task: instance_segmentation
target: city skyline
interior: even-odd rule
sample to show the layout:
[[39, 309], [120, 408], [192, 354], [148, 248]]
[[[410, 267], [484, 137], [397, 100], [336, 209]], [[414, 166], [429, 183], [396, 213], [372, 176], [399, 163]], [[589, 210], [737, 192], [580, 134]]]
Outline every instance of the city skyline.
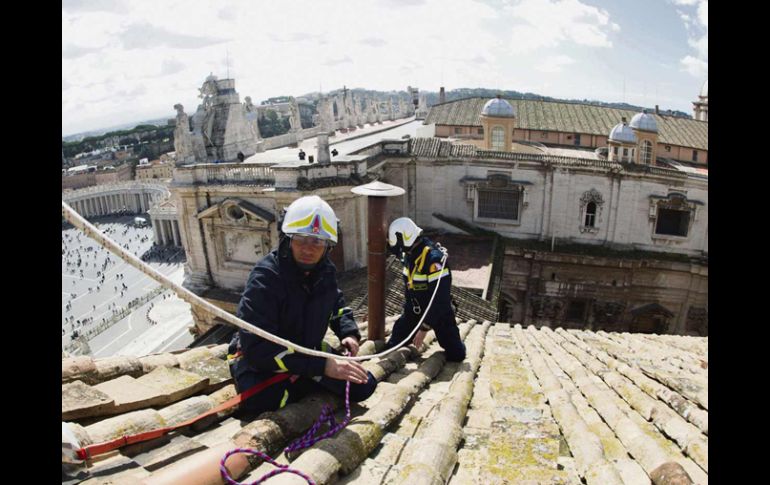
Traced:
[[341, 2], [289, 2], [260, 4], [258, 8], [246, 1], [185, 3], [173, 1], [158, 4], [142, 0], [105, 2], [65, 0], [62, 5], [62, 136], [144, 120], [175, 117], [173, 105], [181, 102], [189, 114], [199, 105], [198, 89], [209, 74], [234, 78], [241, 100], [248, 95], [256, 102], [270, 97], [357, 87], [383, 91], [404, 90], [408, 84], [426, 91], [476, 87], [527, 92], [553, 97], [618, 102], [689, 112], [708, 74], [708, 2], [700, 0], [661, 0], [651, 3], [565, 0], [482, 1], [478, 0], [380, 0], [341, 7]]

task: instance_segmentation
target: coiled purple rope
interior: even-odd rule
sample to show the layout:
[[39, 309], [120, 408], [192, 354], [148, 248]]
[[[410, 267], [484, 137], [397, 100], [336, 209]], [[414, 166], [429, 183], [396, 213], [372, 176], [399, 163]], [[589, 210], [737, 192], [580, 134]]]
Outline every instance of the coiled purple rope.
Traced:
[[[270, 456], [260, 451], [248, 448], [236, 448], [226, 453], [220, 463], [220, 472], [227, 485], [257, 485], [280, 473], [293, 473], [303, 478], [311, 485], [317, 485], [310, 477], [298, 470], [292, 469], [287, 465], [282, 465], [273, 460]], [[345, 420], [338, 424], [335, 420], [332, 407], [328, 404], [323, 405], [320, 416], [306, 434], [289, 444], [283, 451], [287, 453], [307, 448], [320, 441], [335, 434], [345, 427], [350, 422], [350, 402], [349, 397], [350, 383], [349, 380], [346, 384], [345, 400], [346, 412]], [[278, 468], [266, 474], [256, 481], [249, 483], [238, 482], [231, 478], [225, 464], [228, 457], [238, 453], [246, 453], [256, 455]], [[324, 423], [328, 423], [330, 427], [329, 431], [318, 437], [314, 436]]]
[[[328, 404], [324, 404], [320, 415], [311, 428], [307, 431], [305, 435], [299, 438], [285, 448], [283, 452], [287, 453], [307, 448], [320, 441], [335, 434], [347, 425], [350, 420], [350, 410], [349, 395], [350, 383], [349, 380], [346, 384], [345, 402], [346, 408], [346, 417], [341, 423], [337, 424], [333, 414], [332, 407]], [[328, 423], [330, 427], [329, 431], [318, 437], [314, 436], [323, 423]]]
[[[293, 473], [303, 478], [311, 485], [317, 484], [308, 476], [298, 470], [292, 469], [287, 465], [283, 465], [276, 462], [268, 455], [260, 451], [248, 448], [236, 448], [226, 453], [220, 463], [220, 472], [225, 482], [230, 485], [257, 485], [276, 475], [283, 473]], [[256, 455], [278, 468], [269, 472], [259, 479], [248, 484], [236, 481], [230, 476], [228, 471], [225, 466], [225, 462], [229, 456], [239, 453], [244, 453]]]

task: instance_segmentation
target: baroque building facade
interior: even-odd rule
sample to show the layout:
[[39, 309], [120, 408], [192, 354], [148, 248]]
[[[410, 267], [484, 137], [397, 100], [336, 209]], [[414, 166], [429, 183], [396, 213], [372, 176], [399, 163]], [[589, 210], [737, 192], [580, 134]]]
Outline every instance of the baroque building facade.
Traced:
[[[313, 193], [328, 201], [341, 220], [342, 240], [331, 255], [341, 271], [366, 265], [366, 200], [351, 193], [350, 189], [375, 178], [404, 188], [407, 193], [388, 202], [387, 221], [403, 215], [413, 218], [421, 227], [447, 232], [492, 234], [500, 242], [501, 256], [494, 262], [499, 276], [499, 302], [503, 320], [525, 324], [556, 325], [633, 331], [707, 334], [708, 230], [708, 197], [707, 174], [658, 163], [640, 163], [640, 152], [625, 159], [607, 158], [594, 152], [518, 144], [504, 135], [516, 127], [516, 110], [489, 99], [481, 111], [488, 137], [481, 143], [424, 138], [381, 140], [354, 153], [335, 157], [330, 164], [202, 164], [176, 168], [171, 190], [176, 202], [181, 240], [187, 254], [186, 287], [233, 312], [252, 264], [277, 244], [281, 209], [298, 197]], [[657, 138], [658, 134], [637, 120], [636, 142]], [[210, 316], [196, 315], [197, 329], [202, 332], [216, 323]], [[493, 135], [495, 126], [504, 126], [503, 137]]]

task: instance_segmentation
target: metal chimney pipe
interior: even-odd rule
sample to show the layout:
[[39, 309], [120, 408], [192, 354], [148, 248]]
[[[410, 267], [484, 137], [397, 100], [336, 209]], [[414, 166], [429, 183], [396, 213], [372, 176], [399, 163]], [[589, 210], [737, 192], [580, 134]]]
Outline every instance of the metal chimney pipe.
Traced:
[[368, 331], [367, 339], [372, 340], [383, 340], [385, 336], [385, 314], [384, 301], [385, 279], [386, 241], [387, 236], [385, 214], [388, 197], [404, 195], [405, 189], [376, 181], [371, 183], [356, 187], [350, 190], [355, 194], [367, 196], [368, 238], [367, 244], [368, 252]]
[[381, 340], [385, 338], [384, 325], [385, 314], [384, 307], [384, 291], [386, 248], [386, 232], [384, 215], [387, 201], [385, 197], [369, 196], [368, 201], [368, 295], [368, 340]]

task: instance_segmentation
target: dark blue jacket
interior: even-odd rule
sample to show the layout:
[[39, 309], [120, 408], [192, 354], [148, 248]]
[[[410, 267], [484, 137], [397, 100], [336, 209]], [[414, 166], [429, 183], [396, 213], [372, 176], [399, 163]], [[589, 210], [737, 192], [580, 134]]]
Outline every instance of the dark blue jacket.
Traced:
[[[342, 293], [338, 288], [336, 278], [336, 268], [326, 255], [308, 275], [297, 266], [287, 247], [282, 251], [274, 250], [258, 262], [251, 272], [237, 310], [238, 317], [273, 334], [306, 347], [321, 350], [323, 338], [329, 326], [341, 340], [348, 336], [361, 337], [351, 311], [346, 305]], [[241, 365], [245, 364], [255, 371], [289, 372], [310, 377], [324, 375], [325, 358], [310, 356], [289, 351], [285, 348], [244, 330], [239, 330], [234, 336], [230, 346], [230, 353], [240, 350], [243, 354]]]
[[439, 268], [444, 254], [433, 241], [423, 236], [416, 242], [414, 247], [402, 255], [403, 279], [405, 286], [405, 299], [403, 314], [410, 324], [416, 324], [427, 308], [436, 286], [440, 281], [440, 286], [428, 313], [422, 323], [434, 328], [447, 322], [454, 323], [454, 313], [451, 302], [451, 272], [446, 260], [443, 266]]

